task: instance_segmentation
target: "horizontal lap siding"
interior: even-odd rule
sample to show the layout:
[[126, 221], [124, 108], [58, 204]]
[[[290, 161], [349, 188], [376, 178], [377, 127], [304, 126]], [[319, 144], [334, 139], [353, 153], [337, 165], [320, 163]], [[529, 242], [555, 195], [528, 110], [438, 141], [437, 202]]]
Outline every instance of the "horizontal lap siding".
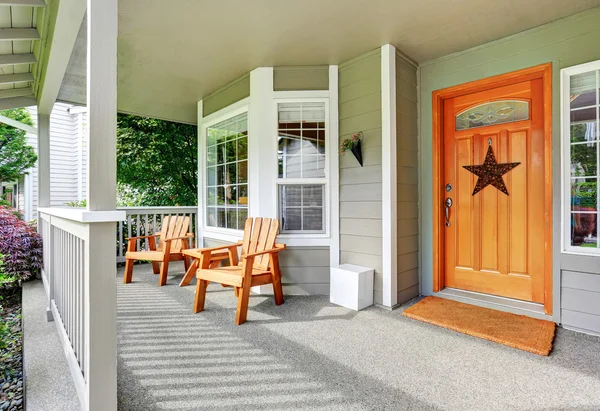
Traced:
[[[282, 281], [284, 289], [284, 294], [291, 295], [329, 295], [329, 269], [330, 265], [329, 254], [329, 247], [289, 247], [280, 253], [280, 266], [282, 273]], [[227, 242], [204, 237], [204, 247], [215, 247], [228, 244]], [[267, 292], [271, 292], [267, 286]]]
[[273, 73], [274, 91], [305, 90], [328, 90], [329, 86], [329, 66], [303, 66], [301, 67], [275, 67]]
[[50, 170], [51, 174], [50, 179], [51, 183], [50, 198], [51, 206], [63, 206], [68, 202], [76, 201], [78, 197], [78, 140], [79, 132], [78, 128], [77, 115], [70, 114], [68, 110], [71, 105], [56, 102], [50, 118]]
[[224, 108], [238, 101], [250, 96], [250, 77], [248, 73], [203, 98], [203, 116], [207, 116]]
[[396, 115], [397, 181], [397, 260], [397, 303], [401, 304], [419, 295], [418, 256], [419, 247], [418, 206], [418, 129], [417, 72], [416, 67], [401, 56], [396, 55]]
[[600, 335], [600, 258], [589, 256], [563, 255], [561, 263], [562, 268], [561, 273], [561, 321], [564, 326], [574, 328], [585, 332], [589, 332]]
[[377, 49], [341, 65], [339, 69], [339, 122], [340, 141], [358, 132], [363, 132], [362, 148], [363, 168], [359, 165], [353, 154], [348, 152], [340, 158], [340, 262], [375, 268], [374, 298], [376, 303], [381, 304], [383, 288], [382, 279], [382, 128], [381, 97], [381, 51]]
[[561, 193], [560, 152], [561, 142], [560, 129], [561, 123], [559, 69], [600, 59], [600, 7], [498, 41], [422, 64], [420, 68], [420, 118], [422, 140], [420, 150], [422, 193], [421, 207], [423, 216], [421, 232], [422, 238], [422, 294], [432, 294], [432, 279], [431, 275], [433, 262], [432, 213], [432, 140], [432, 91], [549, 62], [553, 62], [552, 113], [553, 145], [553, 249], [553, 300], [555, 308], [554, 319], [566, 326], [589, 332], [600, 333], [600, 322], [597, 317], [600, 304], [600, 293], [590, 284], [599, 275], [600, 257], [561, 254]]

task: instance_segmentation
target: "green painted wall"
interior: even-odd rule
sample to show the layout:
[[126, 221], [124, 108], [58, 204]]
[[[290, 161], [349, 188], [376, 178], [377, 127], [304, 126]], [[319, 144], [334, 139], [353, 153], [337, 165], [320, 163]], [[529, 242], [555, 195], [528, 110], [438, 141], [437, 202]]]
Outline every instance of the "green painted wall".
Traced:
[[300, 66], [298, 67], [275, 67], [273, 77], [275, 91], [306, 90], [329, 90], [329, 66]]
[[553, 151], [554, 211], [553, 216], [554, 226], [553, 297], [555, 309], [553, 319], [560, 322], [560, 290], [560, 268], [580, 271], [575, 260], [568, 263], [561, 261], [560, 244], [560, 191], [561, 187], [560, 164], [560, 104], [559, 75], [562, 68], [600, 59], [600, 9], [596, 9], [573, 16], [469, 50], [422, 64], [420, 68], [420, 102], [421, 118], [420, 122], [421, 202], [421, 271], [422, 293], [427, 295], [432, 293], [432, 264], [433, 260], [432, 225], [432, 189], [432, 91], [548, 62], [553, 62]]
[[203, 116], [207, 116], [232, 104], [238, 101], [250, 96], [250, 77], [249, 73], [241, 77], [222, 87], [203, 98]]
[[349, 263], [375, 268], [374, 298], [376, 303], [382, 304], [383, 281], [382, 272], [382, 125], [381, 102], [381, 55], [380, 48], [339, 65], [339, 127], [340, 141], [362, 130], [364, 136], [362, 146], [364, 167], [361, 167], [350, 152], [340, 157], [340, 255], [341, 263]]

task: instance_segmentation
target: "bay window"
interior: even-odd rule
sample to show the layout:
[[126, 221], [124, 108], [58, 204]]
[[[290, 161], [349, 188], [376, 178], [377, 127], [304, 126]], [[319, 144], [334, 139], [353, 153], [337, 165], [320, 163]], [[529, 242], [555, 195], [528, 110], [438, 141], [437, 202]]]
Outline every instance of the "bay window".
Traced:
[[242, 238], [246, 217], [278, 218], [280, 222], [280, 239], [287, 244], [294, 246], [329, 246], [337, 242], [338, 188], [338, 159], [336, 147], [338, 143], [337, 92], [337, 67], [331, 65], [330, 72], [332, 80], [329, 90], [273, 90], [273, 68], [261, 67], [250, 72], [250, 95], [218, 110], [204, 114], [205, 101], [199, 102], [199, 144], [200, 206], [203, 216], [200, 236], [220, 241], [235, 242]]
[[564, 250], [579, 253], [599, 253], [600, 241], [598, 235], [598, 188], [599, 180], [598, 165], [600, 161], [599, 140], [600, 102], [599, 96], [600, 84], [600, 62], [595, 62], [562, 70], [562, 76], [563, 168]]

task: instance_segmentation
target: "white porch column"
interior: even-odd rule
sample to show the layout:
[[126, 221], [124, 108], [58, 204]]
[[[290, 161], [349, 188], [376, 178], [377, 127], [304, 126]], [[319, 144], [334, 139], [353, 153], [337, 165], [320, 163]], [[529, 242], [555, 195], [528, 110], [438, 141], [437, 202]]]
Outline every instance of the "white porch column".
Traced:
[[382, 134], [382, 243], [383, 273], [383, 305], [392, 308], [397, 304], [397, 256], [397, 188], [396, 109], [396, 50], [394, 46], [388, 44], [381, 47]]
[[[116, 126], [117, 104], [117, 52], [118, 0], [87, 0], [87, 103], [89, 118], [87, 209], [99, 215], [106, 211], [116, 211]], [[86, 360], [87, 364], [87, 390], [88, 410], [112, 411], [117, 409], [116, 386], [117, 377], [116, 284], [115, 222], [104, 222], [89, 225], [89, 238], [85, 246], [86, 269], [84, 296], [86, 319], [86, 333], [89, 337], [89, 356]]]
[[50, 207], [50, 115], [38, 113], [38, 207]]

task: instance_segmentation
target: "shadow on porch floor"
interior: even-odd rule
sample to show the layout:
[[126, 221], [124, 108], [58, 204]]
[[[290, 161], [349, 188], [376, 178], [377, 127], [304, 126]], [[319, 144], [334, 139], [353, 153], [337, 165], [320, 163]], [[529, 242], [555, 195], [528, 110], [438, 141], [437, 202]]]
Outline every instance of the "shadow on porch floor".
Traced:
[[118, 396], [120, 411], [155, 410], [415, 410], [444, 409], [597, 410], [600, 406], [600, 338], [559, 329], [551, 357], [541, 357], [402, 317], [400, 309], [390, 312], [373, 307], [358, 313], [330, 304], [327, 297], [288, 296], [284, 305], [277, 307], [270, 296], [251, 296], [248, 322], [240, 327], [233, 324], [236, 302], [232, 290], [213, 285], [209, 286], [205, 313], [193, 314], [194, 285], [182, 288], [177, 285], [183, 274], [183, 264], [172, 264], [168, 285], [159, 288], [149, 265], [134, 266], [133, 284], [122, 285], [122, 268], [118, 275]]

